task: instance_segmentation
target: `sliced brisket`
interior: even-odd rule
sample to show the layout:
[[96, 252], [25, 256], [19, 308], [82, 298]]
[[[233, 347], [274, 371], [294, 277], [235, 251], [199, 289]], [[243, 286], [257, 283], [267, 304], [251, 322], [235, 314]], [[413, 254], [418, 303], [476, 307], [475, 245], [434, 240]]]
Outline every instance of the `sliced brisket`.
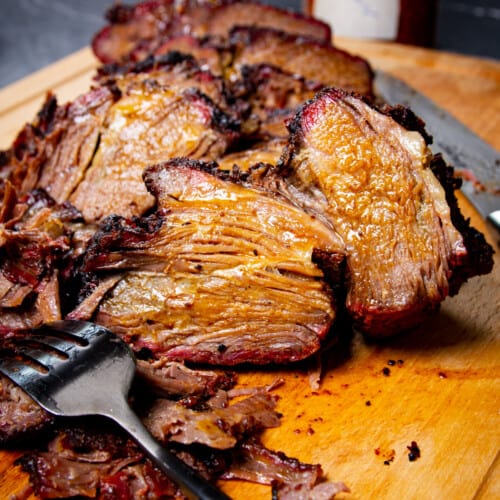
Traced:
[[132, 6], [117, 4], [109, 10], [106, 17], [109, 23], [93, 37], [92, 47], [99, 60], [104, 63], [121, 62], [132, 60], [138, 61], [153, 53], [175, 36], [193, 35], [199, 37], [210, 35], [225, 39], [232, 28], [243, 23], [250, 26], [258, 26], [273, 27], [324, 41], [331, 41], [331, 30], [327, 24], [307, 16], [262, 4], [254, 1], [218, 0], [214, 2], [197, 1], [189, 0], [178, 2], [171, 0], [163, 0], [151, 1], [147, 0]]
[[175, 157], [213, 159], [221, 155], [235, 137], [236, 127], [226, 115], [205, 95], [194, 89], [189, 89], [179, 92], [148, 81], [134, 82], [129, 85], [118, 102], [111, 107], [107, 116], [107, 126], [101, 133], [99, 146], [93, 161], [84, 178], [70, 197], [70, 201], [81, 210], [87, 221], [95, 221], [113, 213], [125, 216], [140, 215], [153, 206], [155, 200], [147, 191], [142, 180], [142, 172], [149, 165]]
[[[249, 480], [272, 486], [275, 497], [281, 499], [318, 498], [332, 499], [336, 493], [349, 490], [341, 483], [325, 483], [320, 466], [307, 464], [265, 448], [258, 440], [262, 430], [279, 425], [280, 417], [275, 408], [277, 398], [263, 389], [246, 389], [251, 395], [241, 400], [242, 390], [224, 390], [225, 381], [213, 372], [195, 371], [182, 367], [181, 380], [193, 377], [199, 381], [204, 380], [205, 389], [192, 410], [184, 405], [190, 402], [190, 390], [179, 401], [164, 398], [146, 403], [143, 380], [138, 379], [133, 391], [133, 399], [138, 406], [150, 405], [144, 421], [152, 433], [183, 460], [209, 480], [221, 478]], [[34, 492], [39, 499], [81, 497], [105, 500], [119, 498], [138, 500], [144, 499], [184, 498], [173, 483], [166, 477], [147, 459], [139, 448], [109, 421], [87, 420], [85, 424], [74, 422], [70, 426], [58, 420], [45, 440], [39, 439], [37, 443], [38, 449], [33, 449], [17, 461], [29, 475]], [[159, 367], [157, 363], [146, 368], [158, 372], [153, 375], [153, 384], [162, 374], [168, 377], [179, 375], [179, 370], [170, 371], [172, 364]], [[17, 415], [28, 423], [34, 419], [17, 409]], [[209, 398], [209, 385], [217, 392]], [[230, 402], [235, 397], [239, 398], [237, 402]]]
[[367, 61], [334, 47], [328, 43], [269, 28], [258, 28], [236, 27], [231, 31], [230, 42], [235, 48], [235, 54], [229, 79], [234, 80], [240, 78], [242, 66], [264, 64], [275, 66], [286, 72], [302, 76], [307, 80], [317, 82], [325, 86], [332, 86], [355, 92], [368, 97], [372, 97], [372, 71]]
[[258, 63], [260, 64], [240, 66], [241, 79], [234, 82], [230, 89], [232, 94], [249, 102], [254, 112], [287, 109], [295, 110], [306, 101], [312, 98], [324, 85], [316, 81], [308, 80], [298, 74], [291, 73], [269, 63]]
[[213, 75], [222, 76], [227, 65], [229, 64], [231, 56], [229, 48], [221, 45], [209, 38], [203, 39], [197, 38], [191, 35], [184, 34], [178, 36], [172, 37], [163, 42], [154, 52], [155, 56], [167, 55], [171, 53], [175, 53], [193, 56], [199, 64], [204, 70], [209, 70]]
[[99, 140], [99, 133], [107, 111], [115, 99], [112, 93], [107, 87], [101, 87], [90, 91], [70, 103], [60, 106], [54, 96], [49, 94], [42, 108], [33, 122], [25, 126], [18, 135], [10, 149], [5, 152], [2, 170], [2, 178], [8, 178], [16, 190], [18, 195], [24, 194], [36, 188], [44, 188], [59, 204], [67, 199], [84, 174], [85, 170], [91, 162]]
[[[348, 490], [343, 483], [324, 482], [320, 465], [305, 464], [265, 448], [257, 437], [263, 429], [279, 426], [280, 418], [271, 388], [235, 388], [234, 373], [192, 370], [184, 362], [230, 365], [296, 362], [315, 354], [332, 328], [340, 297], [356, 326], [371, 336], [391, 335], [419, 324], [470, 277], [492, 270], [492, 249], [460, 213], [454, 193], [460, 184], [441, 157], [431, 156], [423, 123], [405, 108], [372, 108], [372, 72], [367, 62], [330, 45], [331, 29], [320, 21], [248, 0], [147, 0], [133, 6], [117, 4], [108, 11], [109, 24], [92, 40], [95, 53], [106, 65], [99, 70], [95, 87], [72, 102], [61, 106], [50, 93], [36, 119], [21, 130], [9, 151], [0, 152], [0, 351], [13, 349], [8, 339], [44, 322], [60, 318], [93, 320], [122, 336], [138, 353], [138, 376], [131, 393], [131, 402], [155, 436], [208, 479], [241, 479], [272, 485], [274, 499], [328, 499]], [[0, 443], [15, 442], [45, 428], [53, 439], [20, 460], [39, 498], [157, 499], [183, 497], [174, 484], [146, 459], [138, 447], [114, 428], [99, 424], [62, 426], [8, 380], [0, 376]]]
[[[132, 391], [133, 399], [140, 400], [147, 398], [152, 399], [158, 397], [175, 400], [177, 405], [180, 400], [184, 408], [193, 407], [213, 398], [220, 394], [227, 395], [223, 400], [225, 404], [232, 397], [231, 392], [236, 382], [234, 374], [227, 372], [219, 372], [208, 370], [195, 370], [175, 362], [138, 360], [137, 365], [137, 372], [138, 376]], [[0, 443], [25, 442], [26, 438], [31, 438], [37, 431], [48, 427], [55, 419], [46, 412], [23, 391], [6, 377], [0, 375], [0, 414], [2, 418], [0, 422]], [[0, 339], [0, 354], [7, 351], [18, 352], [19, 343], [14, 344], [10, 341], [10, 337]], [[16, 332], [17, 337], [23, 336], [25, 332]]]
[[197, 403], [201, 399], [207, 399], [214, 396], [220, 389], [229, 390], [235, 385], [236, 381], [234, 374], [227, 371], [223, 372], [219, 372], [208, 370], [196, 370], [188, 368], [184, 364], [176, 362], [169, 362], [165, 359], [153, 361], [138, 360], [137, 365], [137, 373], [143, 383], [155, 394], [163, 397], [178, 398], [183, 398], [185, 406], [191, 406]]
[[42, 499], [53, 498], [67, 498], [78, 497], [108, 500], [119, 498], [130, 500], [176, 498], [183, 498], [176, 486], [149, 461], [132, 441], [104, 426], [101, 421], [101, 430], [89, 426], [81, 427], [76, 425], [61, 429], [45, 450], [31, 452], [20, 458], [19, 463], [30, 476], [30, 480], [38, 497]]
[[301, 76], [287, 72], [275, 66], [265, 63], [253, 65], [242, 66], [240, 70], [240, 76], [236, 81], [228, 82], [230, 92], [237, 100], [246, 102], [249, 107], [253, 117], [259, 118], [259, 128], [255, 131], [256, 136], [263, 138], [273, 137], [288, 138], [288, 131], [284, 122], [293, 117], [297, 111], [299, 106], [314, 96], [324, 85], [316, 82], [307, 80]]
[[278, 427], [280, 423], [280, 415], [275, 411], [276, 399], [271, 395], [263, 391], [226, 407], [216, 408], [203, 411], [192, 410], [178, 403], [164, 399], [157, 400], [147, 415], [144, 421], [151, 432], [159, 441], [165, 443], [171, 441], [184, 444], [191, 444], [196, 443], [205, 445], [215, 449], [227, 449], [234, 448], [239, 441], [245, 436], [251, 435], [266, 428]]
[[255, 1], [223, 0], [218, 2], [220, 5], [210, 9], [204, 21], [195, 26], [194, 33], [199, 36], [212, 35], [227, 38], [232, 29], [236, 26], [244, 25], [251, 27], [266, 27], [278, 29], [299, 35], [316, 39], [321, 41], [330, 42], [332, 37], [331, 29], [329, 25], [317, 19], [299, 13], [281, 9]]
[[[32, 438], [35, 433], [44, 428], [54, 421], [52, 417], [36, 403], [21, 389], [7, 378], [0, 374], [0, 444], [15, 442], [27, 437]], [[9, 349], [6, 341], [0, 341], [0, 353], [5, 349]]]
[[[274, 498], [285, 499], [317, 498], [332, 499], [337, 493], [350, 491], [343, 483], [326, 483], [320, 466], [303, 463], [282, 453], [269, 450], [260, 443], [259, 436], [263, 429], [278, 425], [280, 417], [275, 410], [275, 397], [258, 389], [253, 395], [233, 404], [212, 407], [208, 401], [195, 410], [186, 409], [180, 403], [164, 399], [155, 402], [144, 422], [160, 440], [169, 439], [168, 446], [184, 461], [208, 479], [214, 480], [218, 478], [246, 480], [272, 486]], [[130, 500], [176, 498], [184, 498], [173, 483], [150, 462], [136, 445], [109, 422], [100, 420], [64, 425], [60, 422], [54, 427], [54, 436], [45, 443], [38, 441], [39, 449], [33, 449], [17, 461], [29, 475], [34, 491], [38, 498], [58, 498], [81, 497], [103, 500], [122, 498]], [[231, 398], [230, 392], [221, 391], [228, 402]]]
[[3, 173], [19, 195], [33, 188], [43, 188], [59, 203], [69, 200], [83, 215], [87, 223], [95, 222], [112, 213], [129, 216], [142, 214], [153, 205], [154, 199], [147, 191], [142, 180], [142, 171], [149, 165], [175, 157], [191, 157], [211, 160], [221, 156], [239, 135], [239, 121], [222, 111], [220, 107], [231, 108], [226, 101], [221, 80], [200, 69], [190, 58], [166, 58], [158, 60], [153, 58], [141, 65], [117, 69], [109, 68], [101, 73], [101, 85], [66, 106], [58, 106], [52, 97], [46, 103], [38, 119], [22, 131], [11, 148], [4, 154]]
[[272, 165], [276, 165], [281, 157], [283, 150], [287, 143], [286, 139], [278, 138], [273, 139], [263, 140], [249, 145], [244, 149], [226, 154], [217, 160], [219, 169], [223, 170], [230, 171], [236, 168], [243, 172], [248, 172], [253, 167], [262, 163]]
[[178, 20], [173, 0], [165, 0], [151, 1], [147, 0], [132, 6], [128, 5], [116, 4], [107, 11], [106, 16], [109, 24], [97, 33], [92, 40], [92, 47], [95, 54], [101, 62], [106, 63], [123, 62], [129, 60], [136, 54], [136, 60], [142, 59], [142, 56], [152, 53], [159, 43], [170, 34], [174, 34], [176, 30], [174, 22]]
[[109, 64], [99, 68], [95, 80], [102, 85], [112, 89], [118, 95], [130, 93], [130, 88], [141, 82], [148, 83], [150, 93], [155, 85], [160, 86], [173, 92], [181, 92], [190, 89], [196, 89], [209, 98], [227, 113], [231, 112], [226, 93], [224, 80], [220, 76], [216, 76], [211, 71], [201, 68], [199, 62], [190, 55], [175, 51], [160, 55], [151, 55], [139, 62], [119, 65], [115, 64]]
[[286, 362], [302, 359], [316, 351], [336, 316], [331, 294], [323, 279], [323, 273], [313, 261], [314, 248], [319, 248], [342, 259], [338, 252], [338, 240], [330, 229], [274, 191], [243, 186], [242, 174], [224, 174], [214, 165], [178, 160], [147, 169], [145, 183], [157, 199], [159, 210], [148, 218], [132, 221], [116, 218], [108, 220], [97, 233], [85, 257], [83, 271], [104, 277], [112, 273], [124, 273], [121, 279], [99, 304], [93, 319], [123, 336], [138, 349], [146, 347], [160, 356], [173, 360], [186, 360], [219, 364]]
[[323, 209], [345, 244], [349, 281], [347, 308], [360, 329], [372, 335], [381, 336], [393, 334], [418, 324], [468, 277], [489, 272], [492, 265], [492, 250], [479, 233], [469, 228], [458, 210], [453, 192], [457, 185], [448, 167], [431, 155], [423, 136], [417, 130], [407, 130], [388, 115], [378, 111], [363, 101], [340, 90], [326, 89], [318, 94], [312, 102], [306, 104], [290, 125], [291, 139], [281, 165], [292, 185], [311, 196], [327, 202]]

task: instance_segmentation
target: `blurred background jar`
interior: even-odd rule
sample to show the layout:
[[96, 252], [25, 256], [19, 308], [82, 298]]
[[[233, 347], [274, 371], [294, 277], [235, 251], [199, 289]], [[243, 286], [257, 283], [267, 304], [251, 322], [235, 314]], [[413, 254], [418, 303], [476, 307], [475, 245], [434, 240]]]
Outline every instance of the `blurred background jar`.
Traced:
[[401, 43], [430, 47], [434, 46], [437, 8], [437, 0], [304, 0], [304, 12], [320, 18], [330, 23], [334, 28], [334, 35], [365, 39], [395, 41]]

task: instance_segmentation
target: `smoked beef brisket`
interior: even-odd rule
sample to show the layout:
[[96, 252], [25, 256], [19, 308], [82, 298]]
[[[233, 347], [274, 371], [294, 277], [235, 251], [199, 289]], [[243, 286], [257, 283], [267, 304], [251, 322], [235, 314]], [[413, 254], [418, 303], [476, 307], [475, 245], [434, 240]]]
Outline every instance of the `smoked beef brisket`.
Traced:
[[[265, 27], [232, 27], [225, 47], [233, 56], [222, 64], [224, 78], [201, 68], [193, 57], [171, 52], [122, 66], [110, 65], [99, 70], [96, 88], [63, 107], [50, 95], [36, 120], [23, 129], [12, 146], [0, 159], [6, 211], [14, 199], [42, 187], [59, 205], [69, 202], [82, 214], [88, 229], [73, 235], [73, 228], [67, 229], [64, 259], [53, 260], [31, 286], [9, 273], [16, 260], [6, 253], [2, 264], [3, 302], [7, 328], [30, 327], [60, 314], [58, 287], [64, 288], [64, 314], [98, 320], [125, 336], [133, 345], [175, 359], [231, 364], [247, 361], [261, 363], [301, 359], [316, 351], [335, 317], [330, 289], [343, 290], [347, 278], [347, 309], [360, 329], [372, 335], [388, 335], [414, 326], [469, 277], [489, 271], [492, 265], [491, 247], [463, 221], [454, 201], [452, 171], [429, 153], [423, 128], [409, 111], [388, 108], [382, 113], [351, 93], [328, 88], [310, 100], [319, 89], [333, 83], [371, 95], [371, 71], [368, 64], [321, 41]], [[263, 7], [247, 2], [195, 3], [181, 5], [193, 35], [212, 20], [207, 10], [232, 18], [239, 8], [256, 12]], [[120, 26], [135, 21], [136, 16], [179, 15], [171, 2], [155, 2], [128, 10], [117, 6], [114, 17]], [[252, 341], [236, 348], [233, 340], [226, 342], [215, 332], [228, 331], [230, 340], [240, 331], [236, 321], [243, 323]], [[164, 319], [172, 310], [153, 300], [152, 289], [166, 296], [180, 316], [173, 323]], [[137, 312], [137, 304], [151, 305], [149, 324]], [[221, 161], [208, 169], [185, 159]], [[98, 222], [106, 220], [88, 248], [86, 244]], [[143, 183], [143, 171], [155, 163], [164, 165], [160, 170], [150, 169]], [[223, 191], [231, 202], [231, 212], [218, 197]], [[283, 312], [286, 303], [291, 314], [270, 316], [273, 308]], [[342, 256], [347, 256], [347, 277], [342, 276]], [[9, 240], [21, 241], [19, 224]], [[291, 136], [287, 137], [283, 119], [288, 119]], [[200, 196], [199, 191], [206, 188], [213, 198]], [[173, 297], [172, 290], [182, 291], [182, 300]], [[182, 186], [181, 197], [169, 191]], [[200, 306], [204, 300], [215, 304], [211, 307]], [[265, 206], [265, 214], [251, 203]], [[244, 296], [246, 287], [256, 293]], [[249, 204], [246, 190], [254, 194]], [[212, 293], [216, 283], [221, 293]]]
[[[44, 410], [36, 403], [18, 386], [6, 377], [0, 374], [0, 414], [2, 418], [0, 420], [0, 444], [12, 442], [18, 442], [24, 438], [28, 437], [32, 437], [39, 431], [45, 428], [53, 422], [53, 417]], [[1, 343], [0, 348], [0, 353], [9, 347], [5, 343]]]
[[191, 35], [200, 38], [210, 35], [223, 39], [227, 38], [229, 32], [234, 26], [243, 23], [250, 26], [272, 27], [324, 41], [331, 41], [331, 30], [329, 25], [313, 18], [296, 13], [276, 8], [253, 1], [221, 0], [212, 1], [178, 0], [142, 1], [134, 6], [118, 4], [109, 9], [106, 16], [109, 24], [96, 34], [92, 42], [93, 51], [102, 63], [136, 61], [154, 52], [164, 43], [176, 36]]
[[230, 34], [230, 42], [234, 49], [234, 57], [228, 78], [232, 80], [239, 78], [240, 68], [245, 65], [267, 64], [275, 66], [288, 73], [299, 75], [308, 80], [318, 82], [325, 86], [334, 86], [369, 97], [372, 97], [372, 71], [366, 60], [348, 53], [331, 45], [330, 43], [300, 36], [273, 28], [235, 27]]
[[[278, 138], [284, 140], [288, 140], [288, 131], [285, 124], [287, 120], [293, 117], [300, 106], [315, 95], [324, 85], [317, 82], [308, 80], [301, 76], [293, 74], [273, 65], [264, 63], [252, 65], [243, 65], [239, 67], [239, 78], [228, 83], [228, 90], [238, 102], [246, 102], [253, 117], [258, 119], [260, 125], [254, 134], [262, 140]], [[266, 162], [275, 165], [278, 158]], [[245, 150], [252, 149], [247, 146]]]
[[322, 249], [340, 269], [343, 255], [337, 251], [340, 243], [333, 231], [319, 220], [291, 204], [279, 194], [248, 183], [249, 175], [222, 172], [217, 166], [185, 160], [176, 160], [146, 169], [144, 182], [157, 201], [157, 211], [150, 216], [135, 220], [112, 217], [106, 220], [94, 236], [84, 258], [81, 272], [95, 274], [98, 282], [118, 273], [119, 279], [104, 297], [95, 285], [101, 299], [96, 305], [91, 296], [84, 299], [97, 306], [95, 310], [80, 306], [69, 317], [77, 319], [91, 318], [122, 336], [137, 349], [145, 348], [167, 359], [230, 365], [243, 362], [262, 363], [295, 361], [309, 356], [318, 350], [335, 317], [333, 297], [320, 268], [314, 261], [315, 249]]
[[227, 149], [233, 130], [226, 128], [230, 122], [208, 97], [196, 90], [190, 89], [178, 92], [169, 87], [157, 87], [153, 84], [153, 92], [148, 82], [133, 82], [122, 96], [120, 100], [111, 107], [107, 116], [107, 128], [102, 131], [99, 144], [91, 166], [87, 169], [85, 177], [70, 196], [70, 201], [81, 210], [87, 222], [97, 221], [112, 213], [129, 216], [142, 214], [154, 205], [154, 200], [147, 192], [142, 181], [142, 172], [146, 166], [168, 158], [181, 157], [212, 159], [220, 155]]
[[406, 117], [410, 131], [398, 123], [387, 113], [380, 112], [362, 100], [337, 89], [325, 89], [303, 107], [289, 126], [291, 137], [281, 161], [281, 169], [292, 185], [325, 203], [324, 212], [344, 243], [348, 271], [347, 309], [358, 327], [369, 335], [382, 336], [394, 334], [420, 323], [447, 295], [456, 293], [460, 285], [472, 275], [488, 273], [492, 266], [492, 250], [482, 235], [470, 227], [458, 210], [453, 192], [457, 185], [451, 170], [439, 157], [433, 158], [422, 133], [415, 129], [418, 122], [411, 113], [392, 115]]
[[[137, 348], [145, 347], [170, 359], [227, 364], [281, 362], [302, 359], [317, 351], [335, 316], [330, 289], [343, 290], [345, 281], [340, 270], [343, 255], [347, 256], [347, 310], [359, 328], [371, 335], [390, 335], [417, 325], [469, 277], [490, 271], [493, 252], [480, 235], [460, 215], [453, 192], [458, 186], [450, 168], [429, 153], [422, 124], [408, 110], [394, 109], [377, 110], [358, 97], [339, 90], [325, 89], [303, 106], [289, 125], [291, 134], [277, 169], [273, 167], [284, 139], [268, 138], [251, 144], [249, 135], [233, 153], [227, 149], [239, 134], [234, 129], [239, 121], [218, 109], [209, 97], [187, 86], [197, 84], [229, 106], [230, 98], [220, 80], [180, 60], [180, 64], [163, 66], [151, 61], [141, 70], [107, 73], [105, 84], [65, 107], [54, 106], [51, 97], [34, 125], [27, 125], [4, 158], [4, 217], [7, 221], [24, 186], [37, 187], [53, 172], [54, 190], [48, 180], [46, 188], [66, 204], [67, 189], [57, 173], [58, 166], [71, 182], [82, 177], [68, 196], [89, 223], [110, 216], [86, 249], [86, 242], [96, 227], [78, 228], [61, 220], [63, 234], [55, 240], [66, 245], [57, 254], [52, 232], [36, 234], [36, 246], [22, 227], [38, 227], [52, 211], [31, 209], [33, 220], [7, 224], [4, 233], [2, 276], [4, 330], [32, 327], [61, 315], [59, 287], [62, 279], [66, 314], [72, 308], [71, 317], [97, 320], [127, 338]], [[221, 158], [221, 165], [205, 166], [180, 159], [148, 171], [143, 184], [142, 174], [151, 161], [180, 155], [184, 157]], [[97, 148], [86, 170], [76, 176], [68, 171], [82, 171], [81, 163], [72, 160], [90, 135]], [[100, 123], [100, 134], [67, 134], [86, 120], [73, 119], [74, 113]], [[59, 258], [36, 259], [33, 282], [26, 271], [27, 256], [46, 248]], [[79, 282], [74, 280], [75, 257], [84, 253], [83, 273], [96, 275]], [[264, 112], [257, 85], [251, 84], [252, 109]], [[235, 344], [241, 328], [245, 328], [251, 342]], [[125, 220], [153, 208], [157, 211], [141, 220]], [[137, 311], [138, 304], [149, 307], [148, 322]], [[153, 299], [156, 293], [170, 299], [157, 303]], [[72, 217], [81, 217], [77, 209], [67, 210]], [[177, 310], [177, 321], [164, 320]], [[228, 333], [226, 340], [217, 334], [218, 330]], [[288, 315], [271, 314], [288, 309]]]
[[[140, 359], [131, 401], [155, 436], [208, 478], [242, 479], [273, 485], [273, 499], [329, 498], [348, 489], [341, 483], [322, 482], [322, 469], [266, 449], [259, 441], [260, 431], [279, 425], [280, 417], [270, 388], [236, 390], [234, 374], [192, 370], [182, 362], [220, 365], [290, 363], [316, 354], [327, 335], [334, 332], [339, 308], [345, 309], [357, 328], [372, 336], [387, 336], [418, 325], [468, 278], [491, 271], [492, 249], [461, 215], [454, 192], [460, 185], [440, 156], [431, 156], [423, 123], [405, 108], [372, 107], [372, 72], [367, 61], [331, 46], [329, 27], [319, 21], [247, 0], [150, 0], [131, 6], [117, 4], [107, 13], [110, 24], [94, 37], [93, 50], [106, 65], [99, 69], [93, 89], [70, 103], [61, 106], [50, 93], [37, 118], [22, 129], [10, 149], [0, 154], [0, 310], [0, 351], [12, 349], [9, 339], [54, 318], [90, 319], [110, 328], [131, 344]], [[45, 443], [21, 460], [36, 493], [43, 498], [80, 496], [103, 499], [179, 498], [180, 491], [144, 457], [138, 447], [115, 429], [94, 425], [67, 428], [52, 418], [3, 376], [0, 380], [0, 443], [10, 443], [45, 429]]]
[[[305, 464], [282, 453], [269, 450], [260, 443], [259, 437], [263, 429], [279, 426], [281, 416], [276, 410], [276, 397], [270, 392], [273, 387], [236, 389], [233, 374], [193, 370], [177, 363], [139, 361], [139, 377], [134, 386], [131, 397], [137, 412], [143, 415], [144, 423], [156, 437], [187, 463], [208, 479], [214, 481], [219, 478], [248, 480], [273, 486], [274, 498], [293, 500], [320, 493], [322, 498], [333, 498], [336, 493], [348, 490], [343, 483], [325, 482], [320, 465]], [[0, 442], [5, 443], [31, 436], [38, 431], [36, 444], [31, 441], [31, 450], [19, 459], [18, 463], [29, 474], [32, 487], [25, 492], [25, 499], [34, 490], [38, 498], [59, 498], [80, 497], [104, 500], [119, 498], [130, 500], [177, 498], [185, 498], [174, 483], [154, 466], [133, 441], [128, 438], [109, 421], [73, 421], [70, 426], [63, 420], [53, 420], [14, 385], [0, 377], [0, 410], [4, 416], [0, 430]], [[44, 427], [45, 434], [39, 432]]]
[[193, 55], [202, 67], [233, 81], [246, 78], [242, 73], [242, 67], [246, 65], [268, 64], [288, 73], [301, 76], [322, 86], [335, 86], [371, 97], [373, 73], [367, 61], [337, 48], [332, 45], [330, 27], [316, 19], [261, 4], [255, 1], [221, 0], [210, 1], [196, 0], [182, 1], [164, 0], [138, 3], [134, 6], [118, 5], [109, 10], [107, 17], [110, 24], [101, 30], [94, 38], [92, 46], [97, 57], [104, 63], [120, 63], [143, 60], [152, 54], [159, 55], [173, 51]]
[[245, 149], [231, 152], [223, 156], [217, 160], [219, 169], [229, 171], [237, 168], [242, 172], [246, 172], [250, 171], [252, 167], [259, 164], [276, 165], [280, 158], [287, 141], [286, 139], [278, 137], [259, 141], [249, 144]]
[[14, 331], [32, 328], [46, 322], [62, 319], [61, 302], [65, 293], [60, 286], [60, 280], [66, 268], [71, 267], [75, 260], [81, 253], [94, 229], [84, 224], [81, 213], [68, 203], [58, 204], [42, 190], [35, 190], [18, 198], [15, 189], [9, 181], [4, 181], [4, 196], [0, 217], [0, 313], [1, 317], [0, 336]]

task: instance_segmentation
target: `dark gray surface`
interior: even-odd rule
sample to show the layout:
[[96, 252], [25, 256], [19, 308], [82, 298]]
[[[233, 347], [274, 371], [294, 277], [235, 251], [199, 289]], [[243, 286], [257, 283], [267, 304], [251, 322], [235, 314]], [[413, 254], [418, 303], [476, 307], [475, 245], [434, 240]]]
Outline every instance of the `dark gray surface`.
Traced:
[[[92, 36], [104, 23], [103, 14], [113, 0], [0, 0], [0, 87], [17, 80], [36, 70], [81, 48], [88, 44]], [[437, 25], [436, 48], [478, 55], [500, 58], [500, 0], [441, 0], [439, 4]], [[267, 0], [267, 3], [297, 9], [301, 7], [301, 0]], [[125, 0], [124, 3], [133, 3], [135, 0]]]
[[436, 47], [466, 54], [477, 55], [500, 59], [500, 0], [466, 0], [462, 1], [452, 0], [440, 0], [438, 6]]
[[63, 57], [88, 44], [93, 33], [103, 25], [103, 12], [110, 3], [109, 0], [0, 0], [0, 86], [10, 83], [54, 61]]

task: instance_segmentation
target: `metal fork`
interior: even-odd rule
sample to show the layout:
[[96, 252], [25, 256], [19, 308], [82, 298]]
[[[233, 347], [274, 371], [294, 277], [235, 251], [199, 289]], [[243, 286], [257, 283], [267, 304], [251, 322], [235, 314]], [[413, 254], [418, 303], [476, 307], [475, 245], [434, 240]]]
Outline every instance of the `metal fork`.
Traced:
[[172, 479], [189, 499], [230, 499], [154, 439], [128, 404], [127, 397], [135, 371], [135, 360], [132, 352], [125, 342], [105, 328], [92, 323], [80, 321], [58, 321], [33, 330], [33, 334], [14, 341], [15, 347], [11, 356], [5, 354], [0, 361], [0, 371], [18, 385], [42, 407], [55, 416], [69, 416], [102, 415], [112, 419], [131, 435], [146, 453], [168, 477]]

